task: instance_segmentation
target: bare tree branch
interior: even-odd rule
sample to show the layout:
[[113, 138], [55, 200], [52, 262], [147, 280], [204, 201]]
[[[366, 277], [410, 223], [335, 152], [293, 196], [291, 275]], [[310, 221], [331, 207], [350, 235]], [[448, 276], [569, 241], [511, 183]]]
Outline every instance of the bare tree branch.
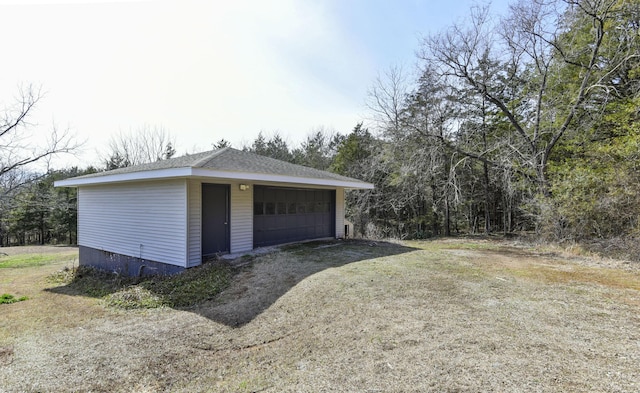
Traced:
[[6, 135], [15, 131], [18, 127], [26, 125], [26, 120], [37, 103], [42, 97], [40, 89], [36, 90], [32, 85], [25, 87], [23, 86], [19, 87], [19, 93], [14, 104], [10, 108], [5, 108], [2, 114], [0, 114], [0, 140]]
[[[608, 76], [621, 62], [628, 61], [629, 56], [618, 59], [604, 71], [600, 53], [606, 30], [606, 20], [610, 19], [615, 0], [567, 0], [566, 4], [574, 8], [568, 10], [561, 7], [558, 1], [526, 0], [511, 6], [509, 16], [499, 25], [492, 25], [486, 9], [475, 9], [467, 25], [456, 25], [447, 31], [427, 38], [422, 56], [425, 61], [436, 64], [439, 72], [461, 87], [466, 86], [497, 108], [508, 121], [520, 142], [504, 145], [514, 147], [523, 165], [529, 166], [537, 172], [539, 188], [546, 189], [547, 162], [551, 153], [570, 127], [596, 87], [601, 86]], [[575, 87], [561, 95], [549, 78], [553, 74], [557, 81], [560, 63], [575, 68]], [[591, 23], [591, 38], [579, 29], [567, 30], [567, 24], [578, 23]], [[506, 94], [509, 81], [521, 82], [518, 90], [514, 90], [515, 95]], [[478, 152], [466, 152], [468, 156], [487, 161], [482, 150]], [[569, 104], [556, 105], [559, 99]], [[526, 151], [521, 149], [526, 144]], [[602, 71], [606, 75], [598, 75]]]
[[[27, 121], [42, 97], [41, 91], [30, 85], [26, 87], [20, 87], [18, 95], [14, 104], [4, 109], [0, 116], [0, 180], [6, 184], [15, 184], [20, 178], [26, 181], [27, 177], [19, 175], [33, 164], [44, 162], [48, 164], [49, 159], [62, 153], [72, 153], [80, 147], [74, 137], [68, 129], [60, 132], [54, 124], [46, 137], [36, 135], [35, 127]], [[7, 190], [5, 185], [3, 190]]]
[[373, 86], [369, 89], [366, 105], [374, 114], [374, 121], [378, 124], [379, 128], [387, 130], [391, 128], [392, 132], [397, 132], [402, 128], [400, 124], [403, 112], [407, 105], [406, 100], [408, 93], [408, 79], [406, 73], [400, 65], [392, 66], [381, 75], [378, 75]]
[[131, 130], [127, 133], [120, 132], [117, 136], [112, 136], [109, 142], [108, 151], [102, 153], [102, 159], [106, 164], [106, 169], [111, 169], [153, 162], [169, 158], [175, 154], [175, 138], [171, 136], [167, 130], [160, 126], [155, 126], [145, 125], [134, 130]]

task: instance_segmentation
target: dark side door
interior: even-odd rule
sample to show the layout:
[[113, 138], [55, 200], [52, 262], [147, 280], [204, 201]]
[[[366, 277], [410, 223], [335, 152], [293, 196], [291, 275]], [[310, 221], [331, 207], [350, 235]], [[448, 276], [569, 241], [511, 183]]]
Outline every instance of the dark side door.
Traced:
[[202, 255], [207, 256], [219, 253], [224, 253], [229, 252], [230, 247], [229, 234], [229, 203], [230, 189], [229, 185], [209, 184], [202, 184]]

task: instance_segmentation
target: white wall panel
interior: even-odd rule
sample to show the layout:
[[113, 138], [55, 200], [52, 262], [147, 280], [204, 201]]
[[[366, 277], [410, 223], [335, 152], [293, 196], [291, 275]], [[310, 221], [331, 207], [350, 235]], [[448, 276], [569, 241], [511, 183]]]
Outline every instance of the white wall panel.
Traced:
[[336, 238], [344, 238], [345, 232], [344, 234], [345, 216], [345, 197], [344, 188], [337, 188], [336, 191]]
[[249, 185], [249, 188], [245, 190], [240, 190], [240, 183], [231, 183], [230, 189], [231, 197], [230, 220], [230, 252], [235, 253], [249, 251], [253, 249], [253, 185], [249, 183], [241, 183]]
[[187, 261], [187, 180], [181, 179], [79, 187], [78, 216], [78, 245], [121, 254], [186, 267]]
[[187, 229], [188, 240], [187, 244], [188, 248], [187, 253], [188, 257], [187, 266], [190, 267], [200, 265], [202, 261], [202, 238], [201, 234], [202, 226], [202, 212], [201, 208], [202, 204], [202, 183], [198, 180], [189, 180], [188, 183], [188, 230]]

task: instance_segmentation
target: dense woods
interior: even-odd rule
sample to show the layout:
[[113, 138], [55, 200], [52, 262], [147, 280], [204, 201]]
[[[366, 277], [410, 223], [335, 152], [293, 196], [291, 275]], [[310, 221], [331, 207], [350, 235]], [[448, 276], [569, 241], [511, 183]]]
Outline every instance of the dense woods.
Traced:
[[[424, 38], [417, 49], [419, 69], [413, 70], [393, 65], [373, 82], [367, 101], [369, 118], [340, 134], [316, 129], [298, 146], [291, 146], [279, 134], [263, 135], [241, 148], [271, 157], [355, 177], [375, 184], [375, 190], [348, 192], [348, 215], [359, 235], [371, 237], [422, 238], [460, 234], [533, 232], [550, 241], [599, 242], [606, 247], [626, 247], [638, 236], [640, 207], [640, 40], [640, 0], [574, 0], [556, 1], [528, 0], [514, 3], [503, 17], [492, 15], [488, 7], [473, 7], [466, 20]], [[75, 168], [38, 175], [16, 187], [8, 187], [8, 175], [3, 173], [0, 225], [2, 245], [38, 242], [75, 242], [75, 190], [51, 188], [53, 180], [92, 171]], [[175, 143], [165, 131], [148, 129], [118, 137], [105, 152], [103, 170], [172, 157]], [[224, 139], [212, 144], [221, 148], [230, 144]]]

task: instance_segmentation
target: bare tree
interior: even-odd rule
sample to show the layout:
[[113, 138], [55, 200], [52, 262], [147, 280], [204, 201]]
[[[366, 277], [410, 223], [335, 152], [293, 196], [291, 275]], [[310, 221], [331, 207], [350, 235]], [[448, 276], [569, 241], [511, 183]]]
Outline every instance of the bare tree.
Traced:
[[[499, 23], [495, 23], [486, 8], [474, 8], [469, 25], [456, 25], [445, 32], [426, 38], [422, 58], [436, 66], [439, 74], [448, 79], [449, 83], [461, 89], [468, 89], [478, 95], [501, 114], [509, 123], [509, 137], [500, 137], [504, 153], [515, 157], [523, 171], [536, 181], [538, 191], [544, 194], [549, 193], [546, 175], [549, 157], [560, 139], [571, 129], [588, 106], [588, 99], [603, 83], [611, 69], [618, 68], [617, 63], [604, 65], [599, 62], [601, 47], [616, 0], [580, 1], [558, 1], [526, 0], [511, 6], [509, 15]], [[498, 160], [493, 160], [482, 150], [468, 151], [464, 154], [497, 166], [501, 165]], [[590, 28], [585, 35], [584, 30], [566, 28], [569, 23], [581, 23]], [[623, 62], [628, 55], [615, 61]]]
[[407, 106], [407, 101], [409, 90], [409, 80], [406, 72], [401, 65], [394, 65], [377, 76], [376, 80], [369, 90], [366, 105], [373, 115], [373, 120], [378, 128], [384, 133], [393, 135], [399, 132], [402, 126], [401, 121]]
[[112, 137], [109, 143], [109, 150], [103, 158], [107, 170], [153, 162], [170, 158], [176, 153], [175, 147], [175, 141], [168, 131], [162, 127], [145, 125], [133, 131], [126, 133], [121, 132], [117, 135]]
[[[68, 130], [61, 131], [54, 125], [46, 137], [42, 137], [37, 134], [35, 125], [29, 122], [37, 104], [43, 97], [40, 89], [30, 85], [20, 87], [12, 105], [5, 106], [0, 114], [0, 185], [4, 194], [17, 187], [31, 180], [33, 176], [24, 176], [31, 165], [44, 162], [48, 165], [51, 158], [62, 153], [73, 153], [79, 146]], [[37, 141], [44, 141], [42, 144]]]

